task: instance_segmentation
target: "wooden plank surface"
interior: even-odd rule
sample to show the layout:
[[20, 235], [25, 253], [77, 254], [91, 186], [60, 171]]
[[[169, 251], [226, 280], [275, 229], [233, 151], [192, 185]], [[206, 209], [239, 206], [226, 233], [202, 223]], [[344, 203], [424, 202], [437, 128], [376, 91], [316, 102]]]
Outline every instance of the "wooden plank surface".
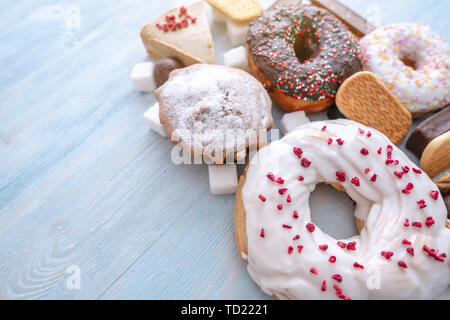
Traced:
[[[135, 91], [129, 79], [129, 72], [134, 64], [147, 59], [138, 35], [141, 27], [164, 10], [186, 3], [182, 1], [43, 1], [31, 0], [24, 2], [4, 0], [0, 7], [0, 299], [41, 298], [70, 299], [152, 298], [269, 299], [249, 278], [245, 264], [236, 252], [232, 223], [233, 196], [212, 196], [209, 192], [207, 169], [204, 165], [175, 165], [170, 161], [171, 143], [149, 130], [141, 115], [155, 100], [153, 94], [141, 94]], [[450, 43], [448, 16], [450, 0], [422, 1], [395, 0], [391, 1], [344, 0], [356, 11], [378, 25], [396, 22], [411, 21], [430, 25]], [[223, 25], [214, 24], [214, 39], [219, 62], [224, 51], [231, 47], [225, 35]], [[79, 266], [81, 274], [81, 289], [70, 290], [65, 283], [70, 276], [66, 271], [70, 265]], [[328, 204], [328, 211], [339, 211], [345, 200], [341, 199], [337, 204]], [[80, 11], [79, 29], [72, 14]], [[274, 117], [277, 121], [283, 113], [275, 107]]]

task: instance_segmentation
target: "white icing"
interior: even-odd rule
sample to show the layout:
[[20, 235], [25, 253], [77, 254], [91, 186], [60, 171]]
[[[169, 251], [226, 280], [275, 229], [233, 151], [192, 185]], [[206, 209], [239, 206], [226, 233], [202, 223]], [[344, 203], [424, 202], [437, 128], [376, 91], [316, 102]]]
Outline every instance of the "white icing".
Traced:
[[[378, 28], [360, 40], [361, 56], [364, 68], [376, 74], [410, 111], [414, 113], [421, 113], [439, 109], [446, 105], [450, 102], [450, 48], [440, 36], [427, 26], [409, 23], [401, 23]], [[416, 69], [406, 66], [400, 59], [407, 57], [415, 61]]]
[[[333, 285], [339, 285], [343, 295], [352, 299], [367, 299], [434, 298], [446, 290], [450, 282], [450, 271], [448, 258], [440, 262], [429, 256], [422, 249], [424, 245], [448, 254], [450, 241], [450, 230], [445, 228], [447, 212], [441, 194], [436, 201], [428, 193], [438, 188], [425, 173], [417, 174], [411, 170], [416, 167], [401, 150], [393, 146], [392, 158], [400, 163], [386, 165], [387, 146], [393, 144], [380, 132], [349, 120], [316, 121], [302, 126], [292, 133], [262, 149], [252, 159], [242, 192], [244, 206], [246, 213], [246, 230], [248, 238], [248, 272], [257, 284], [266, 292], [282, 299], [338, 299]], [[306, 224], [311, 222], [309, 196], [319, 182], [336, 182], [336, 171], [346, 172], [346, 181], [341, 183], [349, 196], [356, 201], [355, 216], [364, 221], [365, 225], [360, 235], [347, 239], [336, 239], [324, 233], [316, 226], [311, 234], [306, 228]], [[307, 168], [300, 166], [300, 159], [293, 153], [293, 147], [300, 147], [303, 151], [302, 158], [310, 159], [311, 163]], [[345, 242], [356, 241], [355, 252], [336, 245], [339, 240]], [[269, 171], [285, 180], [283, 185], [269, 180], [266, 176]], [[399, 179], [393, 172], [400, 169], [404, 165], [411, 169]], [[410, 181], [415, 185], [408, 195], [401, 192]], [[381, 255], [381, 251], [391, 251], [395, 254], [388, 260]], [[429, 227], [425, 225], [426, 218], [432, 216], [435, 223]], [[420, 210], [417, 202], [424, 198], [427, 207]], [[351, 184], [351, 178], [359, 177], [360, 187]], [[338, 273], [342, 278], [341, 284], [330, 277]], [[410, 225], [414, 221], [422, 222], [422, 229]], [[405, 250], [409, 247], [414, 247], [414, 257]], [[320, 250], [318, 246], [324, 244], [329, 245], [326, 251]], [[359, 151], [365, 147], [370, 153], [365, 156]], [[283, 196], [279, 192], [279, 188], [289, 188]], [[402, 244], [403, 238], [412, 242], [411, 246]], [[400, 259], [408, 265], [406, 269], [399, 266]], [[355, 261], [362, 265], [364, 269], [354, 268]], [[330, 256], [336, 256], [335, 264], [328, 261]], [[336, 144], [337, 137], [345, 141], [342, 145]], [[298, 210], [298, 220], [293, 217], [293, 210]], [[321, 285], [326, 280], [326, 291], [321, 291]], [[371, 178], [374, 173], [378, 175], [376, 181], [372, 183]], [[409, 219], [410, 227], [404, 226], [405, 218]], [[311, 273], [310, 268], [317, 268], [318, 274]], [[304, 246], [300, 254], [297, 250], [298, 245]], [[282, 224], [291, 225], [292, 229], [283, 228]], [[288, 246], [293, 246], [292, 254], [288, 253]], [[260, 194], [267, 198], [264, 202], [259, 198]], [[291, 195], [292, 201], [287, 203], [287, 195]], [[283, 204], [282, 210], [277, 209], [277, 204]], [[292, 240], [297, 233], [301, 239]], [[326, 143], [329, 138], [333, 139], [331, 144]], [[264, 238], [259, 234], [264, 228]], [[303, 181], [298, 180], [299, 175], [304, 177]], [[381, 156], [377, 151], [382, 146]], [[365, 175], [366, 167], [371, 170]], [[369, 130], [372, 136], [367, 136]], [[359, 128], [365, 131], [360, 133]]]

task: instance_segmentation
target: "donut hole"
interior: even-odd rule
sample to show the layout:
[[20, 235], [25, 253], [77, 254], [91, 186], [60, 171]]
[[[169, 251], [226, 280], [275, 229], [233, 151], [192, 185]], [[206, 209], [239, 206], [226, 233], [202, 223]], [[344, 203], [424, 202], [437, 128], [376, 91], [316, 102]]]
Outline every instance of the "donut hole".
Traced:
[[324, 232], [336, 239], [345, 239], [359, 234], [356, 225], [356, 220], [354, 214], [355, 207], [353, 202], [347, 194], [348, 193], [338, 191], [329, 184], [321, 183], [316, 185], [315, 190], [311, 193], [309, 201], [311, 212], [311, 220], [316, 225]]
[[303, 63], [308, 60], [315, 58], [318, 54], [320, 50], [319, 48], [318, 39], [314, 31], [314, 30], [307, 29], [311, 31], [309, 33], [301, 31], [296, 35], [294, 43], [294, 49], [296, 56], [300, 63]]
[[415, 58], [410, 56], [403, 56], [399, 57], [403, 64], [407, 66], [412, 68], [413, 70], [417, 70], [417, 64]]

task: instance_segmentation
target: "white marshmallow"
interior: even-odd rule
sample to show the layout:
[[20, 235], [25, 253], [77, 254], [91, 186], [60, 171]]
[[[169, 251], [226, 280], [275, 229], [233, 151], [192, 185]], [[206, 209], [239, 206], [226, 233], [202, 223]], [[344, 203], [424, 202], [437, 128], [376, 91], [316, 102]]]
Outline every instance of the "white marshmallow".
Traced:
[[230, 194], [235, 193], [238, 184], [237, 173], [237, 168], [236, 164], [227, 164], [223, 165], [209, 165], [208, 167], [209, 175], [210, 191], [212, 195]]
[[151, 129], [159, 134], [164, 137], [167, 137], [167, 133], [160, 121], [159, 114], [159, 105], [160, 104], [156, 103], [146, 111], [143, 116], [148, 123]]
[[228, 19], [228, 17], [213, 7], [211, 7], [212, 17], [212, 21], [215, 22], [222, 23], [226, 23]]
[[248, 63], [246, 50], [244, 46], [240, 46], [229, 50], [223, 54], [223, 56], [224, 64], [228, 66], [241, 69], [248, 72], [249, 71], [249, 67]]
[[295, 111], [297, 112], [285, 113], [283, 116], [280, 122], [280, 129], [283, 135], [285, 135], [294, 130], [298, 127], [302, 125], [310, 122], [304, 111]]
[[231, 43], [233, 47], [241, 45], [245, 43], [247, 31], [248, 31], [249, 25], [248, 23], [237, 23], [233, 21], [230, 19], [228, 19], [227, 24], [227, 33], [229, 40]]
[[130, 77], [134, 84], [135, 88], [139, 91], [148, 92], [152, 92], [156, 89], [156, 85], [153, 74], [154, 68], [154, 64], [151, 62], [143, 62], [141, 63], [137, 63], [132, 69]]

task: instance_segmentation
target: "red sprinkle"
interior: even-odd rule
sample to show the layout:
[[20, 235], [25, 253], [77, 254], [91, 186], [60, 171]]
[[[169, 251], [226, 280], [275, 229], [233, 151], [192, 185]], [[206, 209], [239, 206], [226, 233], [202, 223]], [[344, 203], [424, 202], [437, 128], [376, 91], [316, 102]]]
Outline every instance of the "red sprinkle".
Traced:
[[294, 248], [291, 246], [289, 246], [288, 249], [288, 253], [291, 254]]
[[385, 162], [386, 166], [387, 165], [391, 164], [395, 161], [391, 159], [387, 159]]
[[437, 200], [439, 195], [439, 192], [437, 191], [430, 191], [429, 194], [434, 200]]
[[356, 268], [359, 268], [364, 269], [364, 266], [356, 262], [355, 262], [353, 266]]
[[439, 254], [439, 251], [434, 249], [432, 249], [424, 245], [423, 247], [423, 251], [425, 251], [428, 255], [428, 256], [432, 257], [436, 260], [440, 262], [444, 262], [444, 259], [447, 257], [445, 253], [443, 253]]
[[303, 152], [301, 148], [295, 147], [293, 147], [293, 151], [295, 155], [296, 154], [298, 158], [301, 158]]
[[417, 204], [419, 204], [419, 208], [422, 209], [426, 207], [428, 205], [426, 205], [424, 200], [422, 199], [418, 201]]
[[402, 193], [407, 194], [411, 193], [410, 192], [414, 187], [415, 186], [411, 183], [408, 183], [404, 189], [403, 188]]
[[383, 251], [382, 250], [381, 255], [387, 259], [390, 259], [394, 254], [393, 252], [389, 251]]
[[277, 178], [276, 182], [279, 184], [284, 184], [284, 180], [280, 177], [278, 178]]
[[401, 179], [404, 173], [402, 172], [404, 171], [394, 171], [394, 174], [400, 179]]
[[310, 272], [314, 274], [318, 274], [318, 270], [316, 268], [312, 268], [311, 267]]
[[366, 156], [367, 154], [368, 156], [369, 152], [366, 148], [362, 148], [360, 151], [361, 154]]
[[372, 134], [369, 130], [367, 133], [367, 137], [370, 137]]
[[342, 248], [346, 248], [346, 244], [344, 242], [340, 241], [337, 242], [338, 246], [340, 246]]
[[378, 154], [381, 154], [382, 152], [382, 148], [380, 147], [377, 151]]
[[377, 174], [373, 174], [372, 178], [371, 176], [371, 181], [374, 182], [375, 182], [377, 178]]
[[348, 243], [346, 248], [348, 249], [346, 250], [352, 250], [352, 251], [356, 250], [356, 242], [353, 241]]
[[323, 245], [319, 245], [320, 250], [325, 251], [327, 250], [328, 246], [327, 244], [321, 244]]
[[411, 247], [410, 247], [405, 250], [412, 256], [414, 256], [414, 249]]
[[314, 224], [310, 223], [308, 223], [307, 225], [306, 223], [306, 228], [310, 233], [314, 232], [315, 228]]
[[297, 247], [298, 253], [301, 253], [303, 249], [304, 246], [302, 245], [298, 245]]
[[267, 175], [267, 178], [272, 181], [275, 181], [275, 177], [274, 174], [269, 172]]
[[310, 166], [311, 162], [312, 161], [310, 161], [306, 158], [302, 158], [301, 161], [301, 165], [306, 168]]
[[336, 261], [336, 257], [334, 256], [330, 256], [329, 260], [327, 260], [331, 263], [335, 263]]
[[283, 228], [292, 229], [292, 226], [291, 225], [283, 224], [283, 226], [282, 224]]
[[279, 194], [283, 195], [285, 193], [287, 193], [285, 192], [289, 189], [285, 188], [280, 188], [279, 190]]
[[339, 145], [343, 145], [344, 142], [345, 141], [340, 138], [339, 138], [336, 140]]
[[326, 287], [327, 289], [326, 284], [326, 280], [325, 280], [322, 282], [321, 291], [326, 291]]
[[353, 177], [351, 181], [351, 183], [352, 183], [356, 186], [360, 186], [360, 182], [358, 178], [357, 177]]
[[358, 128], [360, 133], [360, 134], [364, 134], [365, 130], [364, 130], [360, 128]]
[[406, 263], [402, 260], [400, 260], [399, 262], [398, 260], [398, 265], [401, 267], [406, 269], [407, 267]]
[[345, 174], [344, 172], [336, 171], [337, 180], [343, 182], [345, 182]]
[[292, 200], [290, 194], [286, 197], [288, 198], [286, 200], [289, 204]]
[[298, 179], [299, 181], [303, 181], [304, 179], [304, 177], [303, 176], [299, 176]]
[[300, 239], [300, 235], [297, 234], [292, 240], [294, 241]]
[[417, 174], [421, 174], [422, 172], [420, 169], [412, 168], [412, 171]]
[[321, 130], [324, 131], [326, 130], [327, 126], [323, 126]]
[[386, 148], [387, 152], [392, 152], [393, 150], [393, 149], [392, 145], [388, 145]]
[[367, 174], [370, 172], [370, 168], [366, 168], [364, 171], [366, 175]]
[[405, 227], [408, 227], [409, 225], [409, 219], [406, 218], [404, 224]]
[[264, 202], [266, 201], [266, 198], [261, 194], [260, 193], [258, 197]]
[[407, 245], [411, 245], [411, 242], [406, 239], [403, 239], [402, 242], [402, 244]]
[[412, 226], [414, 226], [420, 228], [422, 227], [422, 223], [420, 222], [412, 222]]
[[334, 274], [333, 276], [332, 274], [332, 278], [338, 282], [340, 283], [342, 280], [342, 276], [338, 274]]
[[429, 227], [435, 223], [435, 222], [432, 216], [430, 216], [426, 218], [426, 222], [425, 223], [427, 227]]
[[337, 295], [341, 295], [343, 291], [342, 290], [340, 287], [334, 284], [333, 283], [333, 287], [335, 290]]
[[405, 174], [409, 172], [410, 168], [408, 166], [404, 166], [403, 168], [402, 166], [403, 173], [405, 173]]
[[260, 233], [260, 237], [264, 238], [265, 237], [265, 233], [263, 228], [262, 228]]
[[328, 143], [329, 146], [331, 144], [333, 140], [330, 138], [329, 138], [327, 143]]
[[278, 210], [282, 210], [283, 206], [283, 204], [278, 204], [277, 207]]
[[293, 218], [296, 219], [298, 219], [299, 216], [297, 210], [294, 210], [293, 214]]

